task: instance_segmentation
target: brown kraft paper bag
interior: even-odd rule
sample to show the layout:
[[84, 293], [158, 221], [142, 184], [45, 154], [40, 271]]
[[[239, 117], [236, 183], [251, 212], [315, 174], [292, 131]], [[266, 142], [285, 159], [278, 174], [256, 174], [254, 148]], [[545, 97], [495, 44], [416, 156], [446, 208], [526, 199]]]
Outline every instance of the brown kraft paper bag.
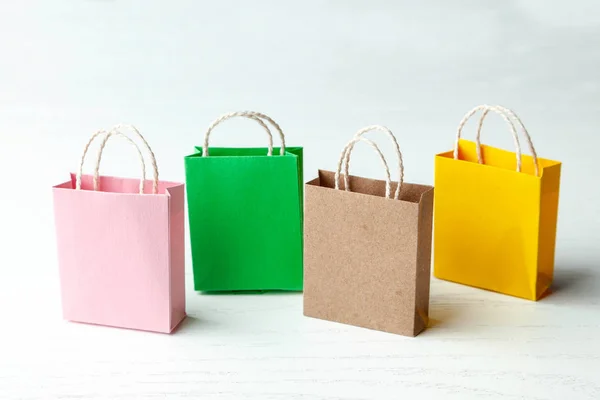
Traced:
[[[416, 336], [426, 327], [428, 319], [432, 231], [433, 187], [403, 182], [403, 167], [401, 153], [396, 139], [389, 129], [381, 126], [369, 126], [359, 131], [343, 150], [338, 163], [337, 172], [318, 170], [318, 177], [305, 185], [304, 298], [304, 315], [323, 319], [408, 336]], [[359, 140], [368, 144], [379, 154], [386, 172], [386, 181], [349, 176], [348, 172], [350, 156], [354, 146]], [[389, 167], [376, 144], [360, 136], [372, 130], [383, 130], [393, 139], [399, 160], [400, 179], [392, 199]], [[342, 164], [345, 169], [340, 183]]]

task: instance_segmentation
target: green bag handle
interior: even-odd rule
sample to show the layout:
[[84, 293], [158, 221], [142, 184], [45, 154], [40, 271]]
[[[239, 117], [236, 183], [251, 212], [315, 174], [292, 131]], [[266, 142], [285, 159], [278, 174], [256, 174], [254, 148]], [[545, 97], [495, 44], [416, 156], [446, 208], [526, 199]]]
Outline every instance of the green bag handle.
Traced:
[[361, 141], [366, 143], [374, 149], [380, 157], [386, 173], [386, 198], [390, 199], [391, 191], [391, 180], [389, 168], [384, 156], [376, 144], [368, 139], [360, 136], [353, 138], [343, 149], [339, 159], [335, 176], [335, 189], [339, 191], [339, 180], [342, 164], [345, 164], [345, 174], [344, 178], [346, 191], [350, 191], [348, 173], [350, 155], [354, 148], [355, 144]]
[[267, 155], [272, 157], [273, 143], [271, 132], [268, 126], [264, 123], [263, 119], [273, 125], [278, 132], [281, 140], [280, 155], [285, 155], [285, 136], [280, 126], [272, 119], [268, 116], [259, 112], [249, 111], [239, 111], [237, 112], [232, 112], [221, 116], [211, 123], [205, 135], [203, 146], [202, 156], [209, 156], [209, 136], [213, 129], [223, 121], [236, 117], [245, 117], [254, 120], [259, 123], [268, 134], [268, 150]]
[[521, 173], [522, 159], [522, 153], [519, 139], [513, 119], [520, 125], [527, 141], [533, 158], [535, 169], [535, 175], [539, 177], [539, 169], [537, 155], [530, 136], [521, 120], [508, 108], [501, 106], [480, 105], [474, 108], [467, 113], [460, 122], [457, 131], [454, 149], [454, 159], [458, 159], [458, 146], [463, 127], [472, 116], [479, 111], [483, 109], [483, 113], [479, 121], [476, 139], [476, 149], [479, 164], [484, 164], [481, 152], [481, 144], [480, 139], [483, 122], [490, 110], [500, 115], [507, 123], [513, 136], [516, 149], [516, 171]]

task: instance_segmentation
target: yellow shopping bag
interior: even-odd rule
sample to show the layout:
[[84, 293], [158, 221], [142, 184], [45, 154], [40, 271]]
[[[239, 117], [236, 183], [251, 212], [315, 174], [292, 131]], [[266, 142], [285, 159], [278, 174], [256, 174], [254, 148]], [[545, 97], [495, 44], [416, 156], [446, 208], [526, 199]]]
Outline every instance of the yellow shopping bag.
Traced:
[[[434, 228], [434, 277], [531, 300], [538, 300], [551, 285], [553, 274], [561, 163], [537, 157], [527, 130], [513, 112], [501, 106], [479, 106], [470, 111], [462, 120], [459, 126], [454, 150], [436, 155], [435, 162]], [[483, 121], [489, 111], [498, 112], [505, 120], [511, 129], [516, 147], [516, 153], [480, 144], [480, 134]], [[479, 124], [475, 143], [460, 138], [462, 129], [467, 120], [480, 110], [483, 111]], [[520, 125], [530, 148], [531, 156], [522, 155], [519, 140], [513, 120]]]

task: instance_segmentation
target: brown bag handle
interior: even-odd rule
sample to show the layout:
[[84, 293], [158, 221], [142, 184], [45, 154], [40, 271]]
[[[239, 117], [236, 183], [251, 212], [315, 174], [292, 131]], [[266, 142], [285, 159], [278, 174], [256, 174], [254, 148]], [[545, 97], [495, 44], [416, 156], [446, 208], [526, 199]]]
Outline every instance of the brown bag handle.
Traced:
[[348, 173], [350, 156], [355, 144], [361, 141], [366, 143], [374, 149], [380, 157], [386, 173], [386, 198], [390, 199], [391, 189], [391, 180], [389, 168], [384, 156], [376, 144], [368, 139], [359, 136], [353, 138], [343, 149], [339, 159], [335, 176], [335, 189], [339, 191], [339, 178], [342, 166], [342, 164], [345, 164], [345, 174], [344, 178], [345, 182], [345, 190], [350, 192]]

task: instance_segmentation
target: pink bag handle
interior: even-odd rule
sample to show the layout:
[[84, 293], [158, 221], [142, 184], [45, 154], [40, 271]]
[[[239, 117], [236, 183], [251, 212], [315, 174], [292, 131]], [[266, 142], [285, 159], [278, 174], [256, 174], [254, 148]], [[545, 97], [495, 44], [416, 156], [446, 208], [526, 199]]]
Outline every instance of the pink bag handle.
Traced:
[[[115, 126], [102, 142], [98, 153], [94, 177], [93, 184], [94, 182], [94, 190], [98, 190], [99, 171], [102, 155], [107, 142], [113, 134], [122, 135], [121, 129], [129, 129], [135, 133], [142, 141], [150, 156], [153, 169], [153, 186], [152, 193], [157, 195], [158, 189], [158, 182], [159, 178], [158, 169], [155, 156], [150, 146], [142, 134], [135, 126], [127, 124], [120, 124]], [[144, 182], [140, 182], [140, 194], [144, 194]], [[145, 180], [145, 163], [143, 166], [144, 178]]]
[[[90, 146], [96, 138], [101, 135], [106, 135], [103, 143], [105, 143], [108, 137], [114, 134], [115, 135], [119, 136], [128, 141], [136, 148], [142, 167], [142, 178], [140, 181], [140, 193], [143, 193], [146, 175], [144, 158], [138, 146], [132, 139], [125, 135], [120, 132], [112, 132], [107, 135], [107, 131], [101, 130], [95, 133], [88, 141], [85, 146], [80, 162], [78, 171], [76, 175], [76, 190], [81, 190], [81, 175], [82, 177], [84, 163]], [[97, 190], [97, 183], [96, 176], [94, 176], [94, 190]], [[96, 173], [98, 169], [98, 166], [96, 166]]]
[[379, 156], [385, 169], [386, 177], [386, 198], [390, 199], [391, 191], [391, 180], [389, 168], [384, 156], [376, 144], [368, 139], [359, 136], [353, 138], [343, 149], [339, 159], [335, 176], [335, 189], [339, 191], [339, 180], [342, 164], [345, 164], [345, 190], [350, 191], [348, 174], [350, 154], [353, 150], [355, 144], [360, 141], [365, 142], [374, 149]]
[[218, 125], [224, 121], [236, 117], [245, 117], [254, 120], [261, 125], [268, 135], [268, 150], [267, 155], [272, 157], [273, 145], [273, 141], [271, 132], [268, 126], [264, 123], [263, 119], [270, 123], [277, 130], [281, 140], [280, 155], [285, 155], [285, 136], [280, 126], [272, 119], [268, 116], [259, 112], [247, 111], [239, 111], [222, 115], [211, 123], [205, 134], [202, 156], [209, 156], [209, 137], [213, 129]]

